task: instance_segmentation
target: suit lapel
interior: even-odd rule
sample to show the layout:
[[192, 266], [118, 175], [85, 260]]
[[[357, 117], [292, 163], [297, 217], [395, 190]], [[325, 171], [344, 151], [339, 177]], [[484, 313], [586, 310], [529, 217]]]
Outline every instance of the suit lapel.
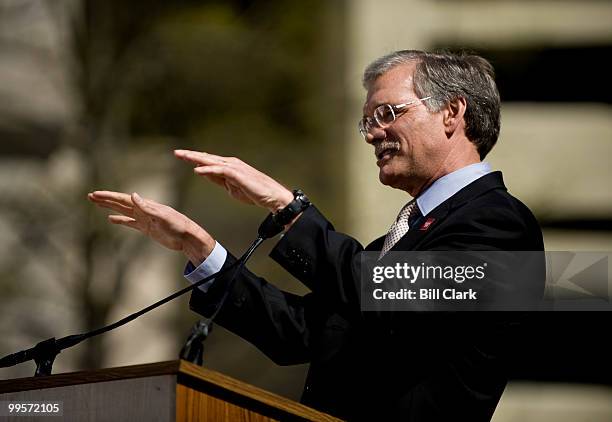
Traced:
[[[503, 180], [501, 172], [497, 171], [488, 174], [476, 180], [462, 189], [442, 203], [428, 214], [418, 219], [414, 225], [394, 246], [390, 251], [406, 251], [415, 250], [419, 243], [424, 240], [431, 230], [443, 222], [450, 212], [461, 206], [467, 202], [493, 189], [502, 189], [506, 190]], [[384, 235], [381, 238], [377, 239], [365, 249], [369, 251], [381, 250], [384, 242]]]

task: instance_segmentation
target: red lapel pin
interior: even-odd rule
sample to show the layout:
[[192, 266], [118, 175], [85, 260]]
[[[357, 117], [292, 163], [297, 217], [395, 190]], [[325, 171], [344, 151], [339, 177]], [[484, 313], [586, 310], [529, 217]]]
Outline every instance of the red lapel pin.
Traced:
[[432, 217], [430, 217], [426, 219], [426, 220], [421, 226], [419, 229], [420, 231], [424, 231], [428, 230], [430, 226], [434, 223], [436, 219]]

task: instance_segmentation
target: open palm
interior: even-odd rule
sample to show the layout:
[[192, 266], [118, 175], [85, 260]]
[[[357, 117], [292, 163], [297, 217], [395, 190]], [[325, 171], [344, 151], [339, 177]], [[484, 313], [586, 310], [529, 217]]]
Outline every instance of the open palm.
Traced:
[[109, 215], [108, 219], [112, 223], [126, 226], [139, 231], [169, 249], [186, 252], [192, 244], [192, 240], [197, 237], [201, 241], [199, 247], [205, 256], [209, 254], [214, 246], [214, 241], [207, 232], [189, 218], [170, 207], [141, 197], [136, 192], [131, 195], [124, 193], [108, 191], [96, 191], [88, 194], [88, 199], [100, 207], [107, 208], [119, 213], [121, 215]]

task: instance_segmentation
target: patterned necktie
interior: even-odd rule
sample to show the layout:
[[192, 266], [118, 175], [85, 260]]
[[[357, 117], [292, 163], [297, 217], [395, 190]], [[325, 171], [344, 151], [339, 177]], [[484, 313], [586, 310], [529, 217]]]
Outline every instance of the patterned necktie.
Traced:
[[409, 230], [409, 218], [418, 212], [418, 207], [416, 201], [414, 199], [403, 207], [387, 234], [380, 254], [379, 259], [383, 257]]

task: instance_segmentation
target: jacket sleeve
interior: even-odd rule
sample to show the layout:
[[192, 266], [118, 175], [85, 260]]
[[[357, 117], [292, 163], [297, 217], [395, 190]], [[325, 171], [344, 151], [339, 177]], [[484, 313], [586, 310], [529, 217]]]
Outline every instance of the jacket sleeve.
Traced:
[[[336, 231], [315, 207], [311, 205], [301, 216], [275, 247], [270, 256], [314, 292], [300, 296], [283, 291], [244, 268], [237, 276], [231, 291], [222, 309], [215, 320], [222, 326], [253, 344], [276, 363], [282, 365], [310, 362], [312, 345], [311, 335], [312, 327], [316, 330], [326, 323], [326, 317], [333, 312], [343, 313], [343, 308], [350, 308], [353, 315], [358, 315], [360, 303], [358, 299], [359, 254], [363, 249], [359, 242]], [[192, 310], [208, 317], [214, 313], [233, 274], [231, 270], [214, 281], [206, 294], [197, 289], [192, 293], [190, 304]], [[223, 269], [234, 263], [237, 259], [229, 253]]]
[[330, 222], [320, 213], [316, 207], [310, 206], [278, 243], [269, 256], [316, 294], [317, 298], [346, 316], [359, 314], [360, 264], [360, 254], [363, 250], [362, 245], [356, 240], [349, 236], [336, 231]]
[[[309, 362], [309, 345], [307, 324], [305, 310], [311, 300], [307, 295], [303, 297], [282, 291], [251, 272], [244, 267], [238, 275], [224, 305], [214, 321], [254, 345], [276, 363], [280, 365], [288, 365]], [[234, 271], [232, 269], [214, 281], [206, 293], [198, 289], [193, 291], [190, 301], [190, 309], [208, 318], [214, 313], [222, 298]], [[238, 260], [229, 253], [223, 268], [223, 270]]]

